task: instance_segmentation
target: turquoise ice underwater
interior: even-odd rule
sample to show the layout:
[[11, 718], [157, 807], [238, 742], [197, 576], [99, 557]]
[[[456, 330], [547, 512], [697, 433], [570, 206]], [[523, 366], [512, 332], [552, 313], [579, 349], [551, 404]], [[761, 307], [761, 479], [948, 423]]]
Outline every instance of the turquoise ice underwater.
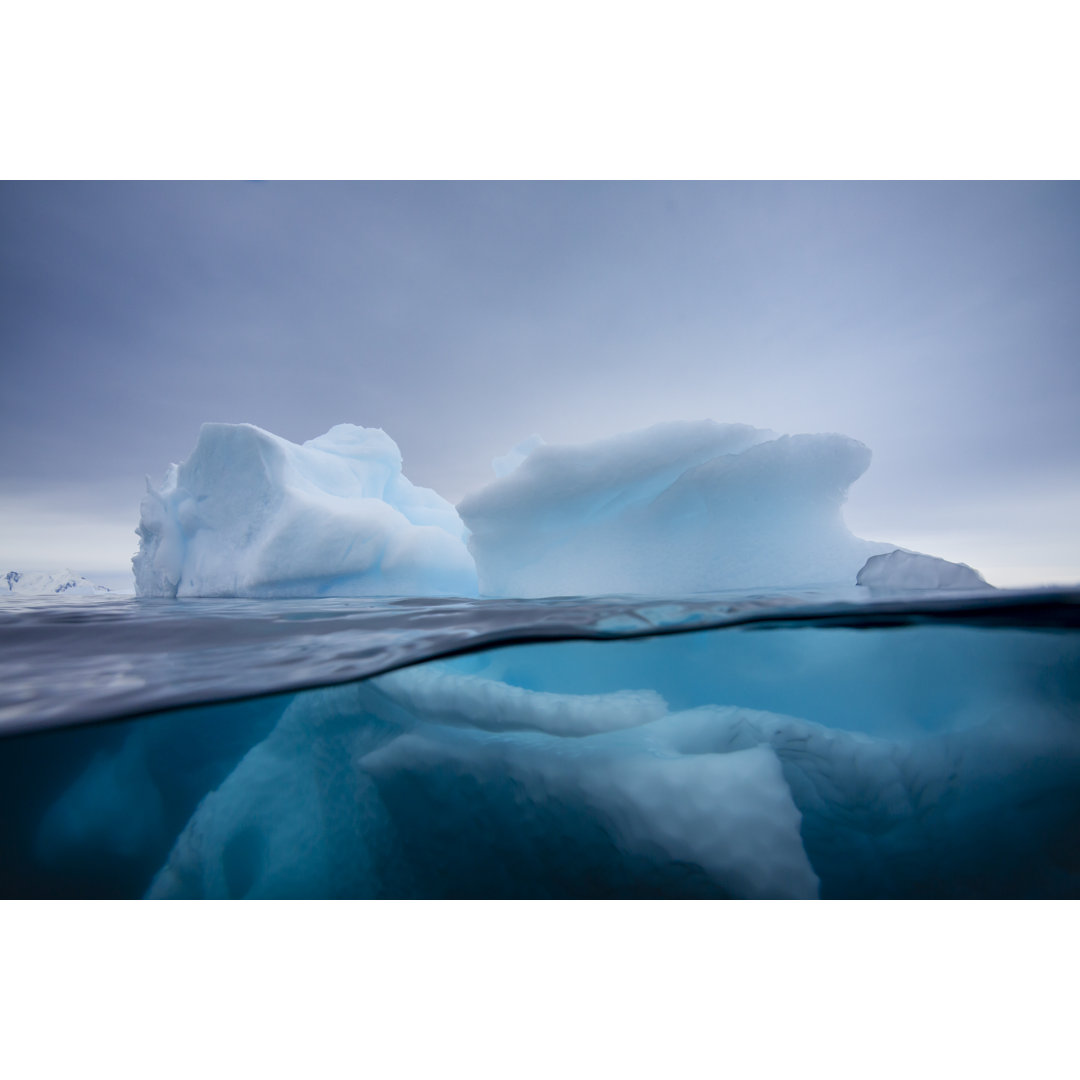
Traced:
[[[200, 897], [1071, 897], [1080, 893], [1080, 605], [1075, 591], [994, 592], [971, 568], [851, 536], [840, 516], [845, 491], [870, 462], [866, 448], [841, 436], [792, 436], [705, 422], [655, 428], [582, 448], [548, 447], [534, 438], [496, 463], [497, 480], [456, 507], [405, 480], [396, 446], [383, 432], [344, 425], [300, 448], [249, 425], [207, 425], [192, 456], [144, 498], [135, 576], [142, 598], [123, 610], [69, 601], [70, 620], [28, 611], [9, 620], [12, 633], [58, 640], [78, 618], [104, 636], [124, 619], [175, 641], [176, 655], [131, 651], [90, 657], [117, 685], [87, 678], [84, 715], [69, 691], [51, 714], [44, 653], [10, 662], [4, 678], [22, 678], [0, 707], [12, 720], [0, 745], [0, 877], [5, 895]], [[315, 642], [303, 627], [325, 613], [316, 597], [380, 596], [418, 597], [409, 611], [383, 603], [388, 622], [442, 618], [444, 634], [406, 654], [360, 630]], [[240, 597], [274, 615], [276, 598], [294, 598], [296, 625], [282, 638], [234, 648], [235, 674], [198, 671], [198, 638], [233, 618], [227, 597]], [[475, 634], [489, 602], [424, 601], [422, 597], [577, 597], [524, 601], [492, 631]], [[229, 650], [205, 650], [208, 669]], [[724, 604], [753, 618], [721, 617]]]
[[897, 605], [852, 605], [845, 617], [772, 621], [637, 638], [538, 642], [489, 648], [335, 686], [12, 736], [0, 742], [5, 895], [208, 897], [1060, 897], [1080, 894], [1080, 774], [1078, 597], [1040, 595], [1014, 612], [987, 598], [951, 618], [896, 613]]

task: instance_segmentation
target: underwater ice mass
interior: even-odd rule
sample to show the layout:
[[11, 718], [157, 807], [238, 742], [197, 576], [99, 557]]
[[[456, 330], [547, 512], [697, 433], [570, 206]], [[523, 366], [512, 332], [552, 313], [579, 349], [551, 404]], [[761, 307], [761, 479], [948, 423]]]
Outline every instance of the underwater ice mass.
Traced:
[[[0, 894], [178, 898], [275, 897], [674, 898], [1075, 897], [1080, 895], [1080, 722], [1080, 596], [1022, 599], [992, 592], [964, 602], [931, 600], [906, 613], [876, 601], [828, 609], [754, 608], [752, 622], [635, 637], [614, 631], [604, 640], [527, 642], [445, 657], [339, 685], [142, 715], [120, 723], [79, 725], [0, 739]], [[318, 601], [290, 601], [298, 650], [312, 649], [304, 624], [325, 614]], [[150, 632], [170, 644], [178, 635], [166, 625]], [[351, 647], [344, 641], [328, 647], [343, 661]]]
[[[852, 584], [869, 559], [895, 551], [896, 546], [858, 539], [844, 526], [841, 510], [848, 488], [869, 466], [870, 452], [863, 444], [841, 435], [780, 435], [743, 425], [703, 421], [668, 423], [582, 446], [550, 446], [536, 435], [493, 462], [496, 479], [454, 507], [431, 490], [415, 487], [403, 474], [400, 450], [384, 431], [343, 424], [299, 446], [250, 425], [204, 424], [194, 452], [143, 498], [134, 571], [139, 596], [319, 597], [324, 596], [433, 596], [682, 595], [729, 590]], [[871, 573], [872, 583], [918, 588], [934, 578], [916, 558]], [[979, 576], [965, 566], [960, 587], [980, 584]]]

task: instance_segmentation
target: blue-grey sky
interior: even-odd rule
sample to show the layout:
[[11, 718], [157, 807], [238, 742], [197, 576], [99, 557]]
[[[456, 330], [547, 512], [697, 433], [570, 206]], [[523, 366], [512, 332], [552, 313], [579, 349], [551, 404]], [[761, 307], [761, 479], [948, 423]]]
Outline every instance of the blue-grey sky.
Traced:
[[861, 439], [875, 451], [870, 472], [853, 487], [846, 518], [855, 532], [970, 562], [1000, 585], [1080, 579], [1080, 185], [1074, 183], [8, 183], [0, 185], [0, 522], [0, 569], [70, 568], [104, 579], [126, 574], [144, 479], [189, 454], [202, 421], [251, 422], [298, 442], [345, 421], [383, 428], [400, 444], [408, 477], [455, 500], [490, 479], [490, 459], [536, 431], [550, 442], [584, 441], [668, 419], [712, 417], [793, 432], [839, 431]]

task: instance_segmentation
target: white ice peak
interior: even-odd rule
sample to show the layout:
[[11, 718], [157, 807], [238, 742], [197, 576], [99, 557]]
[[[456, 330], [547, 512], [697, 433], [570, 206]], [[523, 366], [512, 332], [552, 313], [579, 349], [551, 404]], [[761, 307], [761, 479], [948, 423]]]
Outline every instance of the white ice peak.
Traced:
[[137, 593], [142, 596], [249, 596], [476, 595], [475, 569], [464, 543], [464, 529], [454, 507], [431, 490], [414, 486], [403, 474], [399, 448], [384, 431], [343, 424], [299, 446], [252, 425], [205, 424], [190, 458], [171, 468], [159, 490], [149, 486], [141, 506], [140, 550], [133, 560]]

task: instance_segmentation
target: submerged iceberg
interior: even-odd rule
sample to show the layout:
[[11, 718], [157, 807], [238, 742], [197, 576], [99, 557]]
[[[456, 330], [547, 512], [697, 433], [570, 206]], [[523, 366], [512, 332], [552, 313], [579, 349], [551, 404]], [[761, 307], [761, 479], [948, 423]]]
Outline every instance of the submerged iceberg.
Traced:
[[857, 574], [856, 585], [893, 591], [907, 589], [994, 589], [976, 570], [964, 563], [956, 563], [928, 555], [898, 549], [889, 553], [872, 556]]
[[1076, 895], [1075, 825], [1080, 807], [1080, 737], [1075, 722], [1075, 642], [1070, 635], [933, 625], [907, 631], [791, 628], [762, 633], [739, 629], [607, 642], [546, 642], [511, 646], [404, 669], [360, 683], [297, 694], [215, 790], [198, 800], [148, 889], [151, 897], [299, 896], [534, 897], [924, 897]]
[[402, 459], [396, 443], [381, 430], [343, 424], [299, 446], [250, 424], [204, 424], [194, 451], [184, 463], [171, 467], [160, 490], [149, 486], [141, 507], [140, 550], [132, 562], [139, 596], [226, 596], [251, 597], [405, 595], [476, 595], [474, 564], [465, 546], [463, 525], [452, 505], [431, 490], [415, 486], [402, 474]]
[[857, 539], [845, 526], [840, 512], [848, 487], [869, 467], [870, 450], [860, 442], [834, 434], [781, 436], [749, 426], [702, 421], [667, 423], [582, 446], [543, 445], [536, 437], [495, 462], [497, 480], [461, 501], [457, 509], [470, 532], [469, 548], [476, 560], [481, 595], [528, 597], [615, 593], [675, 595], [728, 589], [850, 584], [869, 557], [896, 546]]
[[0, 742], [0, 799], [34, 788], [33, 813], [0, 813], [0, 895], [146, 895], [157, 897], [629, 898], [633, 897], [1022, 898], [1080, 896], [1076, 838], [1080, 809], [1080, 650], [1075, 607], [1063, 624], [1041, 625], [1065, 598], [1016, 609], [987, 598], [981, 615], [956, 620], [926, 604], [902, 617], [820, 625], [801, 619], [768, 629], [740, 626], [599, 641], [535, 640], [439, 659], [342, 685], [146, 715], [118, 724], [83, 725]]

